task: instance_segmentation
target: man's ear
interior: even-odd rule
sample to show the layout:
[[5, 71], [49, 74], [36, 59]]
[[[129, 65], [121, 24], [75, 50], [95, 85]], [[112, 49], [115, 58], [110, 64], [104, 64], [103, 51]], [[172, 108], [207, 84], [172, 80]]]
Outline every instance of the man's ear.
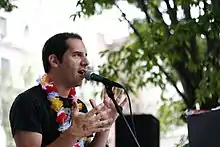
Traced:
[[50, 64], [51, 67], [55, 67], [55, 68], [59, 66], [60, 62], [57, 57], [56, 55], [52, 54], [48, 57], [48, 60]]

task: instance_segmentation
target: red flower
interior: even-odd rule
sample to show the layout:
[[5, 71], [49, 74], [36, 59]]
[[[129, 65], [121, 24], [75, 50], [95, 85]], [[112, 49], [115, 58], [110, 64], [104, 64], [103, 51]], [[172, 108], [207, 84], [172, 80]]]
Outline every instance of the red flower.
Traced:
[[50, 86], [52, 85], [47, 85], [46, 88], [46, 92], [48, 93], [52, 92], [57, 91], [56, 87], [54, 85]]
[[69, 96], [75, 96], [76, 93], [75, 88], [71, 88], [70, 93], [69, 91]]
[[67, 116], [63, 111], [56, 119], [56, 122], [59, 123], [59, 124], [64, 122], [65, 120], [66, 122]]
[[73, 146], [75, 147], [80, 147], [80, 144], [78, 143]]

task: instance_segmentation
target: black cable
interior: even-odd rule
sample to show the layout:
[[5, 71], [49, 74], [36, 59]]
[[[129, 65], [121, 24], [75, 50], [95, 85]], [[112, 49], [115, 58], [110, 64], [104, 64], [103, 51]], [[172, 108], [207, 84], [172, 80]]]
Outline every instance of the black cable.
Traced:
[[[130, 126], [123, 114], [121, 109], [119, 105], [117, 103], [114, 97], [114, 94], [112, 90], [112, 86], [106, 86], [106, 91], [108, 95], [112, 100], [119, 115], [123, 120], [128, 128], [137, 146], [137, 147], [141, 147], [140, 146], [138, 142], [135, 133], [134, 135], [135, 129], [134, 124], [133, 115], [130, 116], [132, 116], [132, 123], [134, 131], [134, 133]], [[130, 112], [132, 115], [131, 102], [129, 95], [127, 94], [127, 93], [126, 89], [124, 89], [126, 94], [127, 95], [128, 95], [129, 104]]]
[[122, 86], [126, 95], [128, 99], [129, 104], [129, 108], [131, 119], [131, 123], [133, 128], [133, 132], [136, 137], [137, 137], [135, 125], [134, 120], [132, 109], [130, 96], [129, 95], [127, 91], [124, 87], [125, 86]]

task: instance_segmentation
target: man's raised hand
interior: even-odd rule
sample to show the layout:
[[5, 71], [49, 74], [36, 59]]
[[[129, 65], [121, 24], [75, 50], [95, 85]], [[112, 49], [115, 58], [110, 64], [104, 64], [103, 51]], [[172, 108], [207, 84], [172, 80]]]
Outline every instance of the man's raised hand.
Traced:
[[69, 132], [70, 130], [71, 134], [77, 137], [82, 137], [91, 135], [94, 133], [99, 132], [106, 131], [110, 129], [108, 126], [113, 123], [113, 119], [111, 118], [102, 120], [104, 119], [101, 118], [110, 112], [112, 110], [107, 110], [101, 113], [100, 114], [100, 110], [103, 110], [104, 104], [101, 104], [93, 108], [93, 109], [86, 113], [83, 113], [79, 112], [76, 102], [73, 102], [72, 115], [72, 123], [70, 129], [69, 127]]

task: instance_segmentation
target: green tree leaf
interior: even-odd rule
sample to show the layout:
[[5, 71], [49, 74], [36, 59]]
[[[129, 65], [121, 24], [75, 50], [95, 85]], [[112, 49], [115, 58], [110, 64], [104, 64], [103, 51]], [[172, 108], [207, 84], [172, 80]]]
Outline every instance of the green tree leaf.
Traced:
[[[165, 132], [168, 128], [169, 124], [175, 124], [180, 125], [184, 122], [179, 119], [182, 115], [185, 109], [194, 109], [197, 102], [201, 109], [210, 109], [219, 105], [218, 100], [220, 93], [220, 81], [218, 80], [220, 75], [220, 49], [220, 38], [219, 34], [220, 30], [220, 1], [212, 1], [208, 3], [206, 1], [184, 0], [175, 0], [171, 1], [165, 0], [157, 0], [149, 1], [141, 0], [137, 1], [131, 0], [126, 1], [135, 6], [145, 14], [145, 19], [136, 18], [132, 21], [127, 19], [125, 14], [120, 8], [118, 1], [110, 0], [99, 0], [95, 1], [87, 0], [81, 0], [79, 4], [81, 8], [81, 13], [86, 16], [97, 14], [97, 5], [103, 10], [108, 9], [114, 6], [122, 11], [122, 15], [133, 31], [130, 35], [127, 41], [119, 50], [107, 49], [99, 54], [107, 57], [107, 62], [100, 66], [100, 73], [114, 80], [124, 83], [130, 92], [135, 93], [140, 89], [151, 84], [160, 87], [164, 92], [168, 83], [174, 87], [182, 100], [165, 99], [162, 91], [161, 99], [163, 103], [158, 114], [162, 128]], [[192, 6], [199, 8], [199, 16], [194, 16], [192, 12]], [[162, 12], [160, 10], [162, 1], [166, 5], [166, 9]], [[166, 14], [170, 19], [170, 23], [167, 23], [163, 16]], [[178, 89], [177, 83], [181, 83], [183, 90]], [[180, 18], [179, 11], [181, 9], [183, 14]]]

